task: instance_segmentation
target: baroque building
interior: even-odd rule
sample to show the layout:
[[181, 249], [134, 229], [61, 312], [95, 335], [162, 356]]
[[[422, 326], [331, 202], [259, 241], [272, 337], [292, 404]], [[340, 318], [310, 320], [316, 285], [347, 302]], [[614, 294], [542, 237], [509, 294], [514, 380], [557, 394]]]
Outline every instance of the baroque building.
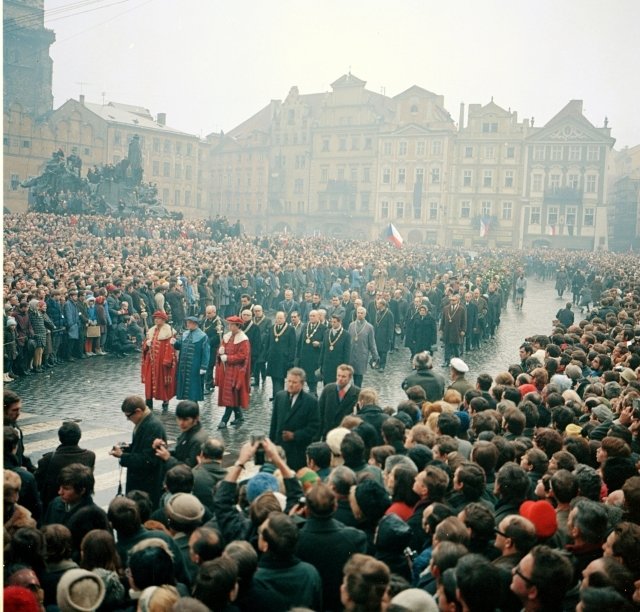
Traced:
[[366, 82], [349, 73], [332, 83], [330, 92], [322, 94], [301, 94], [294, 86], [284, 101], [274, 100], [226, 135], [210, 135], [205, 189], [210, 213], [239, 218], [248, 232], [283, 231], [377, 238], [392, 222], [407, 241], [462, 247], [555, 245], [591, 249], [607, 248], [607, 180], [608, 162], [614, 142], [608, 126], [597, 128], [584, 117], [581, 101], [573, 100], [543, 127], [534, 127], [533, 120], [519, 120], [516, 112], [502, 108], [492, 100], [487, 105], [462, 106], [457, 126], [446, 109], [443, 97], [414, 85], [394, 98], [367, 90]]

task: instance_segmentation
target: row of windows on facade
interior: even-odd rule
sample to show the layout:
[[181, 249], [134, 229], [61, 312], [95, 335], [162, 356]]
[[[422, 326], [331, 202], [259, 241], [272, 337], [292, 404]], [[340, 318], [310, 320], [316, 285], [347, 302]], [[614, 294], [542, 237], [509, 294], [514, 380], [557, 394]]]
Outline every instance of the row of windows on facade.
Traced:
[[[14, 138], [13, 139], [7, 136], [3, 136], [3, 146], [12, 147], [17, 147], [25, 149], [32, 149], [32, 144], [31, 140], [22, 140]], [[85, 147], [81, 149], [82, 155], [87, 156], [91, 156], [91, 148]]]
[[[193, 143], [183, 143], [178, 141], [174, 141], [167, 139], [162, 140], [154, 137], [152, 141], [153, 153], [174, 153], [180, 155], [183, 153], [183, 144], [184, 144], [184, 154], [187, 156], [193, 156]], [[114, 131], [114, 144], [119, 145], [123, 145], [123, 133], [119, 131]], [[143, 134], [138, 134], [143, 151], [146, 139]], [[127, 134], [127, 146], [130, 139]]]
[[[547, 206], [546, 211], [546, 226], [564, 225], [569, 226], [576, 226], [578, 217], [578, 206], [568, 206], [561, 209], [556, 206]], [[472, 219], [472, 212], [476, 211], [483, 217], [492, 217], [494, 213], [494, 203], [490, 201], [481, 201], [477, 207], [470, 201], [464, 200], [459, 202], [458, 219]], [[423, 220], [423, 205], [419, 203], [411, 204], [411, 213], [407, 210], [408, 206], [403, 202], [395, 202], [394, 219], [412, 218], [416, 220]], [[447, 216], [447, 210], [438, 202], [430, 202], [427, 213], [428, 220], [435, 221]], [[513, 217], [513, 202], [505, 201], [500, 204], [500, 219], [504, 221], [511, 221]], [[593, 227], [595, 216], [595, 208], [591, 207], [583, 208], [582, 225], [586, 227]], [[529, 225], [541, 225], [542, 209], [534, 206], [529, 208]], [[380, 207], [380, 216], [385, 219], [390, 218], [391, 205], [389, 201], [383, 200]]]
[[[163, 162], [162, 169], [162, 176], [167, 177], [171, 177], [171, 166], [170, 162]], [[155, 160], [152, 163], [152, 176], [160, 176], [160, 162]], [[174, 178], [178, 179], [182, 179], [182, 166], [179, 164], [175, 164], [174, 169]], [[184, 167], [184, 177], [187, 181], [192, 179], [192, 167], [188, 165]]]

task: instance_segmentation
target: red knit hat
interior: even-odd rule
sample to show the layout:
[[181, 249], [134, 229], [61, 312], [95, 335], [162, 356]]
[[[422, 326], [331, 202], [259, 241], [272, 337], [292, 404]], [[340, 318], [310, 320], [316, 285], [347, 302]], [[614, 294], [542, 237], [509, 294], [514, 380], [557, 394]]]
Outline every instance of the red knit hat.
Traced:
[[539, 391], [538, 390], [535, 385], [528, 383], [530, 384], [524, 384], [519, 386], [518, 389], [520, 393], [521, 397], [523, 397], [528, 393], [535, 392]]
[[545, 539], [550, 537], [556, 533], [557, 529], [557, 519], [555, 510], [549, 502], [542, 500], [536, 501], [524, 501], [519, 510], [520, 515], [529, 520], [534, 524], [537, 537], [541, 539]]
[[20, 586], [6, 586], [3, 591], [3, 599], [4, 609], [14, 612], [40, 612], [41, 608], [35, 594], [27, 588]]

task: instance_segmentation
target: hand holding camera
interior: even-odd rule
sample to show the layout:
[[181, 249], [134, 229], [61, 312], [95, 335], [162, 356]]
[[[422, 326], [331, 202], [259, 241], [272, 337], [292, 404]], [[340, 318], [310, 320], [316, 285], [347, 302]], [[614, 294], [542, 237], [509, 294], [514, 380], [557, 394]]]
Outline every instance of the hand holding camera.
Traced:
[[123, 454], [130, 452], [130, 445], [126, 442], [120, 442], [113, 446], [109, 454], [117, 458], [121, 458]]

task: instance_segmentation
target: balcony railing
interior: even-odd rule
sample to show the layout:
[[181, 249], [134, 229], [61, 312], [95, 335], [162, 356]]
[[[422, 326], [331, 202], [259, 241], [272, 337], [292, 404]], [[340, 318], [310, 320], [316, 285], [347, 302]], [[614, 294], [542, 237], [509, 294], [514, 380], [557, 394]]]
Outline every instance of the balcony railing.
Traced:
[[583, 190], [569, 187], [563, 187], [561, 188], [549, 188], [544, 190], [544, 198], [545, 202], [566, 203], [582, 203]]

